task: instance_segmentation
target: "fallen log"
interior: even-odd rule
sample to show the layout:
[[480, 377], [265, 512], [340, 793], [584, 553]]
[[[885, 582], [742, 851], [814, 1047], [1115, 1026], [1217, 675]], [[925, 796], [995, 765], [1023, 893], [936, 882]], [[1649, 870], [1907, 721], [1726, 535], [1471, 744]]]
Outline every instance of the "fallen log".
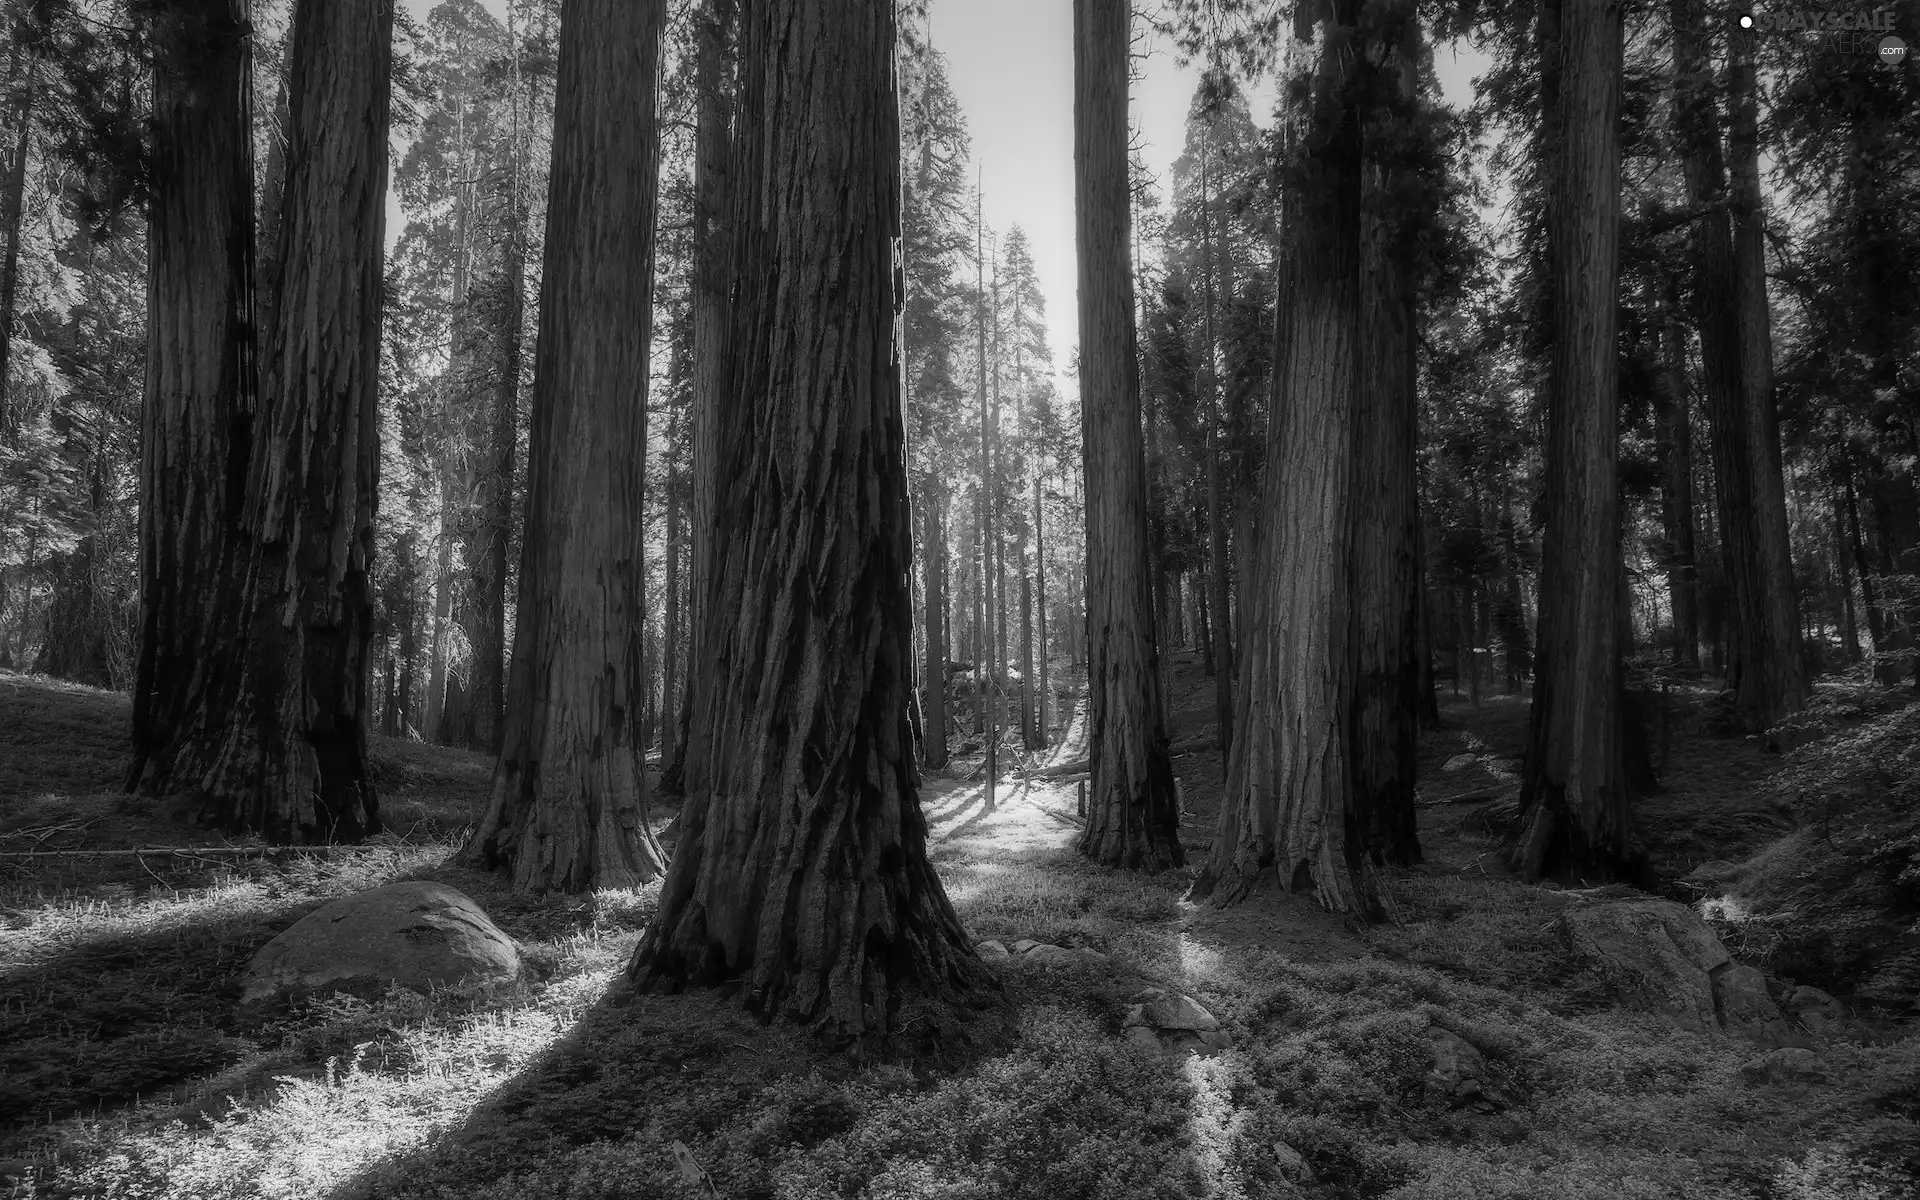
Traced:
[[[1032, 773], [1029, 777], [1033, 779], [1051, 779], [1091, 773], [1090, 759], [1082, 759], [1049, 767]], [[1175, 743], [1169, 747], [1169, 756], [1173, 757], [1214, 748], [1215, 743], [1213, 738], [1198, 738]]]

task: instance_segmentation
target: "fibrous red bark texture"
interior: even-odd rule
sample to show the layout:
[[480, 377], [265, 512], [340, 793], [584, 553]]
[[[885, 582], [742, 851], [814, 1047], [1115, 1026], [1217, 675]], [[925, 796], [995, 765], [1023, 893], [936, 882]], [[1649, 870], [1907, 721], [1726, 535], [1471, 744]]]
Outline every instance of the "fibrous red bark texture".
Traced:
[[666, 861], [647, 824], [640, 755], [643, 621], [642, 508], [657, 176], [657, 103], [664, 4], [659, 0], [569, 0], [563, 14], [551, 180], [529, 451], [528, 518], [504, 735], [490, 802], [468, 851], [482, 863], [506, 865], [519, 889], [567, 891], [636, 884], [659, 876]]
[[899, 190], [892, 4], [870, 0], [771, 0], [742, 14], [742, 90], [735, 178], [735, 276], [745, 282], [735, 313], [728, 395], [735, 414], [722, 431], [720, 508], [713, 552], [715, 614], [698, 649], [680, 836], [656, 914], [628, 971], [638, 988], [670, 991], [716, 983], [740, 988], [754, 1012], [806, 1024], [828, 1042], [860, 1051], [891, 1044], [911, 1023], [915, 1037], [952, 1032], [967, 1005], [997, 1002], [998, 985], [975, 954], [928, 859], [909, 734], [911, 537], [897, 345]]
[[203, 817], [226, 828], [255, 830], [274, 842], [351, 841], [380, 828], [366, 748], [367, 651], [372, 623], [370, 572], [379, 459], [376, 393], [380, 342], [393, 12], [387, 0], [348, 5], [302, 0], [294, 14], [290, 45], [289, 136], [272, 326], [263, 368], [263, 419], [251, 460], [243, 525], [249, 559], [240, 595], [246, 639], [234, 703], [210, 705], [210, 719], [223, 723], [224, 741], [203, 785]]
[[1127, 0], [1074, 0], [1076, 201], [1087, 562], [1086, 580], [1091, 779], [1088, 823], [1079, 843], [1082, 852], [1102, 865], [1157, 869], [1181, 865], [1185, 857], [1178, 838], [1178, 805], [1168, 753], [1149, 569], [1145, 462], [1130, 256], [1130, 203], [1126, 125], [1130, 7]]

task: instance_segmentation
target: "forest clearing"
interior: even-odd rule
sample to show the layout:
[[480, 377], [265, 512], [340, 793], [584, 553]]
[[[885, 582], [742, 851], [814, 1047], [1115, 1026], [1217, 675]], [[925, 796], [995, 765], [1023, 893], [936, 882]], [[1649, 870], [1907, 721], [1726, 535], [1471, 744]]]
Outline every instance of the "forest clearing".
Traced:
[[933, 1200], [1920, 1200], [1920, 66], [1905, 53], [1920, 0], [1855, 13], [1754, 13], [1722, 0], [383, 0], [0, 0], [0, 1192], [42, 1198]]

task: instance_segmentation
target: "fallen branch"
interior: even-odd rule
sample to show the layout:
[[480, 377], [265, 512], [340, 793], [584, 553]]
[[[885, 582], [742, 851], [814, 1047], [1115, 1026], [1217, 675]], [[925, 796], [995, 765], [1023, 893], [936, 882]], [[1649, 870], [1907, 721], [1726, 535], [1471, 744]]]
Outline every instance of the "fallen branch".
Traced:
[[172, 847], [72, 849], [0, 852], [0, 860], [92, 856], [123, 856], [170, 855], [184, 857], [267, 855], [341, 852], [392, 848], [400, 843], [374, 844], [331, 844], [291, 846], [225, 847]]
[[1420, 807], [1429, 807], [1468, 803], [1482, 801], [1492, 801], [1501, 798], [1497, 793], [1485, 792], [1471, 792], [1458, 795], [1447, 796], [1424, 800], [1420, 802]]

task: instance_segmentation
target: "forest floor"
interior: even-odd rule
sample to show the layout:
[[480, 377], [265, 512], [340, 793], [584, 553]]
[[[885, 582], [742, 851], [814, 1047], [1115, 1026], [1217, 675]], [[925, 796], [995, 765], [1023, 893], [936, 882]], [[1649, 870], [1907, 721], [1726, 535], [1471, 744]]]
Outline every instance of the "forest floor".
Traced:
[[[658, 885], [575, 897], [526, 897], [448, 861], [483, 801], [490, 763], [461, 751], [379, 740], [374, 753], [389, 832], [365, 849], [276, 855], [170, 853], [104, 858], [47, 851], [228, 844], [116, 793], [123, 766], [124, 697], [0, 673], [0, 1014], [0, 1197], [261, 1197], [326, 1200], [690, 1197], [1045, 1198], [1299, 1197], [1410, 1200], [1894, 1200], [1913, 1196], [1920, 1133], [1920, 1040], [1912, 1023], [1858, 1016], [1817, 1046], [1823, 1077], [1798, 1084], [1749, 1086], [1738, 1069], [1757, 1049], [1617, 1008], [1552, 929], [1571, 894], [1507, 879], [1487, 825], [1514, 792], [1527, 706], [1514, 696], [1445, 704], [1446, 728], [1421, 740], [1423, 865], [1386, 875], [1403, 924], [1365, 928], [1273, 891], [1223, 911], [1183, 900], [1193, 867], [1150, 876], [1094, 869], [1077, 856], [1074, 783], [1002, 780], [992, 809], [968, 759], [923, 784], [933, 860], [972, 936], [1100, 949], [1111, 966], [996, 959], [1017, 1013], [1011, 1047], [958, 1068], [849, 1065], [709, 994], [608, 998], [654, 906]], [[327, 899], [402, 878], [437, 878], [468, 892], [520, 943], [541, 980], [513, 997], [393, 992], [377, 1003], [336, 996], [260, 1027], [236, 1019], [237, 974], [260, 944]], [[1639, 813], [1668, 878], [1707, 858], [1742, 858], [1776, 837], [1788, 819], [1764, 784], [1779, 762], [1750, 740], [1710, 737], [1685, 696], [1667, 714], [1664, 791]], [[1116, 975], [1161, 981], [1198, 999], [1234, 1040], [1211, 1058], [1141, 1048], [1121, 1036], [1129, 986]], [[1482, 1050], [1500, 1104], [1454, 1110], [1423, 1089], [1435, 1024]], [[1188, 859], [1204, 855], [1223, 786], [1217, 752], [1178, 757]], [[1207, 733], [1212, 685], [1184, 654], [1174, 661], [1171, 733], [1177, 742]], [[675, 1163], [681, 1142], [712, 1182], [690, 1182]]]

